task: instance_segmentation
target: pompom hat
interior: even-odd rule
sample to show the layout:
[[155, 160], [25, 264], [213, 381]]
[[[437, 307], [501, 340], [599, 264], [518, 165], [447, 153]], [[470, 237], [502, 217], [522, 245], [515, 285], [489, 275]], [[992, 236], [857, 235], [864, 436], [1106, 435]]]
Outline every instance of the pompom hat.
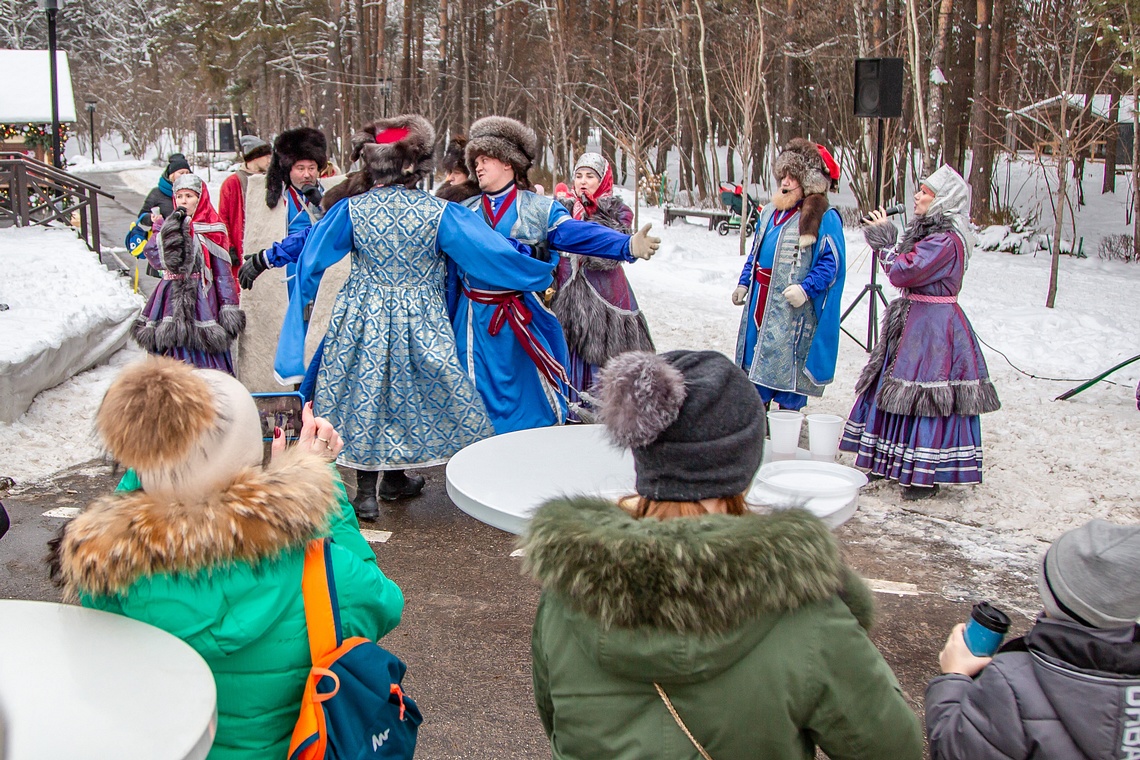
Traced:
[[732, 496], [746, 492], [762, 460], [766, 416], [758, 393], [743, 371], [722, 354], [711, 351], [675, 351], [660, 355], [644, 352], [628, 352], [613, 358], [601, 372], [599, 381], [600, 417], [613, 444], [631, 448], [635, 463], [637, 494], [658, 501], [691, 501]]

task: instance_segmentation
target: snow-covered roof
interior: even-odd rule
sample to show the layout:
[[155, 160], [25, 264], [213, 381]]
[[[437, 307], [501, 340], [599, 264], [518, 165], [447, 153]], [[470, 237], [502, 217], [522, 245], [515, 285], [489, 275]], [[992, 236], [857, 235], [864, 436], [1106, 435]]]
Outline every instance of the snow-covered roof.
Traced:
[[[1, 49], [0, 54], [0, 71], [4, 72], [3, 83], [0, 87], [0, 123], [48, 123], [52, 122], [50, 90], [50, 58], [47, 50], [15, 50]], [[76, 122], [76, 110], [67, 53], [63, 51], [57, 51], [58, 102], [59, 120], [65, 123]]]
[[[1093, 98], [1091, 109], [1094, 116], [1107, 120], [1110, 112], [1111, 98], [1110, 94], [1095, 94]], [[1058, 95], [1040, 101], [1009, 113], [1006, 118], [1011, 118], [1017, 115], [1024, 115], [1059, 104], [1062, 96]], [[1119, 114], [1117, 119], [1118, 123], [1129, 123], [1133, 121], [1134, 99], [1132, 95], [1124, 95], [1119, 98]], [[1068, 94], [1067, 99], [1071, 107], [1077, 110], [1082, 110], [1085, 106], [1086, 96], [1082, 94]]]

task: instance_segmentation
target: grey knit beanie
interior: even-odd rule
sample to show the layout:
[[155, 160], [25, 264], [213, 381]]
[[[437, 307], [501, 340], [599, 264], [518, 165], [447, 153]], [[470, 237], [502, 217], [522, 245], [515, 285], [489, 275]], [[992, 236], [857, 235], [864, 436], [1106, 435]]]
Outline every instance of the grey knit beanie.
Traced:
[[1048, 616], [1097, 628], [1110, 628], [1124, 626], [1140, 621], [1140, 526], [1117, 525], [1103, 520], [1093, 520], [1085, 525], [1067, 532], [1055, 541], [1045, 555], [1039, 575], [1039, 589]]
[[722, 354], [712, 351], [675, 351], [660, 355], [644, 352], [628, 352], [613, 358], [606, 365], [599, 378], [600, 407], [599, 416], [615, 445], [631, 447], [635, 464], [637, 493], [655, 501], [686, 501], [733, 496], [747, 491], [762, 460], [766, 420], [760, 396], [743, 371]]
[[248, 162], [260, 157], [272, 155], [272, 149], [267, 142], [254, 135], [246, 134], [239, 137], [240, 154], [243, 161]]

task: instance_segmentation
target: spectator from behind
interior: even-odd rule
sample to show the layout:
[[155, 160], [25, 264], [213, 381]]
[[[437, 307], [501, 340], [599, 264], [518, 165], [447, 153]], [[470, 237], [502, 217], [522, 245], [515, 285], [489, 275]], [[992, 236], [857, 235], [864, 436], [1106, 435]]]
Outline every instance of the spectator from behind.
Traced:
[[226, 226], [229, 239], [229, 248], [235, 279], [243, 257], [243, 244], [245, 225], [245, 198], [249, 177], [255, 175], [265, 175], [272, 157], [272, 148], [263, 140], [253, 135], [243, 135], [240, 139], [240, 157], [242, 162], [238, 167], [221, 185], [219, 197], [218, 214]]
[[531, 639], [536, 703], [555, 757], [561, 760], [653, 760], [694, 757], [811, 760], [818, 746], [833, 759], [916, 760], [922, 757], [922, 732], [889, 667], [866, 634], [873, 606], [868, 589], [841, 561], [835, 540], [820, 520], [799, 509], [757, 515], [745, 508], [744, 497], [761, 462], [765, 425], [762, 401], [743, 371], [718, 352], [675, 351], [661, 355], [633, 351], [616, 357], [602, 371], [600, 415], [613, 443], [633, 448], [637, 495], [618, 504], [592, 496], [551, 500], [536, 512], [523, 543], [528, 569], [544, 586]]
[[932, 760], [1082, 760], [1086, 758], [1140, 758], [1140, 554], [1140, 526], [1123, 526], [1095, 520], [1062, 535], [1047, 551], [1038, 578], [1044, 610], [1026, 636], [1007, 642], [994, 658], [975, 657], [966, 646], [961, 623], [954, 628], [939, 658], [943, 674], [930, 682], [926, 694], [926, 720]]
[[53, 574], [69, 598], [77, 598], [83, 606], [125, 615], [169, 631], [194, 648], [209, 663], [217, 686], [218, 726], [210, 760], [258, 760], [285, 757], [311, 663], [301, 587], [304, 547], [314, 537], [331, 536], [331, 557], [344, 635], [378, 639], [398, 625], [403, 607], [403, 593], [377, 567], [374, 553], [361, 535], [345, 490], [330, 462], [343, 445], [338, 434], [306, 407], [300, 440], [287, 451], [278, 437], [270, 464], [262, 469], [262, 435], [257, 409], [248, 391], [232, 376], [164, 358], [152, 358], [126, 368], [108, 390], [96, 417], [96, 428], [112, 456], [130, 469], [115, 493], [98, 499], [63, 529], [53, 548]]

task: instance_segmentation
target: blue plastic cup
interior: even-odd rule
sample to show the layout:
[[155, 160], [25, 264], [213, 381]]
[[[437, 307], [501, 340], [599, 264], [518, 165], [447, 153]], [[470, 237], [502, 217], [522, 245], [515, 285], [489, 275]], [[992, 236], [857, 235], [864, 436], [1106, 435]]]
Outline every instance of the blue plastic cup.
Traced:
[[1010, 627], [1011, 622], [1008, 616], [998, 608], [994, 607], [987, 602], [982, 602], [974, 605], [964, 631], [965, 643], [972, 654], [978, 657], [991, 657], [997, 651]]

